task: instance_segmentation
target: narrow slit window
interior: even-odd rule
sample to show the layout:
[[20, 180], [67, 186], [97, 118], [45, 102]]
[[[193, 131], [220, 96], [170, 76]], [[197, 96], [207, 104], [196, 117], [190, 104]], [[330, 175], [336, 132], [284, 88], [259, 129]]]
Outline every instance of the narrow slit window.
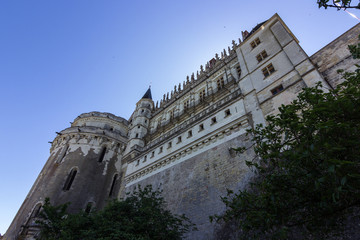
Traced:
[[182, 137], [180, 136], [179, 135], [177, 143], [181, 143], [182, 141]]
[[163, 148], [162, 145], [159, 149], [159, 153], [162, 153], [163, 152]]
[[147, 160], [147, 156], [144, 156], [144, 158], [143, 162], [146, 162]]
[[151, 156], [151, 158], [153, 158], [155, 153], [156, 152], [152, 151]]
[[101, 163], [103, 160], [106, 153], [106, 149], [107, 150], [105, 146], [104, 149], [103, 147], [99, 156], [98, 162]]
[[63, 189], [64, 191], [68, 191], [70, 188], [74, 180], [77, 173], [77, 170], [76, 169], [72, 169], [67, 178], [64, 185]]
[[188, 138], [192, 137], [192, 130], [191, 130], [189, 131], [188, 132]]
[[171, 148], [172, 146], [172, 142], [169, 142], [168, 144], [168, 148]]
[[213, 124], [217, 123], [217, 121], [216, 117], [213, 117], [211, 120], [211, 124]]
[[227, 117], [231, 115], [231, 113], [230, 109], [226, 109], [228, 110], [225, 110], [225, 117]]
[[238, 67], [237, 65], [236, 70], [238, 77], [242, 76], [241, 75], [241, 69], [239, 65]]
[[199, 126], [199, 132], [204, 130], [204, 126], [205, 125], [201, 124]]
[[114, 187], [115, 187], [118, 176], [118, 174], [115, 174], [113, 178], [109, 193], [109, 197], [113, 196], [114, 191]]

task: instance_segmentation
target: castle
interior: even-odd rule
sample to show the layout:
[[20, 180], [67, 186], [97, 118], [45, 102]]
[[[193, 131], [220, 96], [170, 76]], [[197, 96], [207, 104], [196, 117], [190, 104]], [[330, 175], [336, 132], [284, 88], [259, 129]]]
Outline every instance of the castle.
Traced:
[[[226, 194], [226, 188], [237, 189], [244, 187], [251, 174], [244, 161], [254, 158], [254, 153], [245, 130], [261, 123], [266, 125], [265, 116], [277, 113], [279, 106], [290, 103], [304, 87], [311, 87], [320, 81], [325, 88], [333, 88], [342, 81], [335, 71], [339, 69], [352, 70], [355, 63], [347, 49], [347, 45], [356, 43], [360, 28], [359, 24], [354, 27], [310, 57], [301, 48], [296, 38], [279, 16], [276, 14], [268, 20], [258, 25], [251, 31], [242, 33], [242, 41], [237, 42], [233, 41], [232, 46], [218, 54], [196, 73], [191, 75], [183, 84], [176, 85], [171, 93], [164, 94], [163, 99], [155, 104], [152, 99], [150, 87], [136, 104], [135, 110], [129, 120], [107, 113], [93, 112], [81, 114], [72, 122], [70, 127], [58, 133], [51, 146], [50, 156], [5, 235], [3, 239], [33, 239], [38, 231], [35, 220], [46, 197], [50, 197], [52, 204], [56, 205], [71, 201], [68, 211], [75, 212], [81, 210], [89, 211], [93, 208], [102, 209], [109, 199], [119, 198], [139, 184], [143, 186], [150, 184], [161, 188], [169, 209], [174, 213], [187, 215], [199, 230], [188, 234], [187, 239], [214, 239], [215, 227], [209, 221], [208, 216], [221, 213], [225, 209], [219, 197]], [[248, 147], [247, 152], [238, 155], [231, 149], [235, 147]]]

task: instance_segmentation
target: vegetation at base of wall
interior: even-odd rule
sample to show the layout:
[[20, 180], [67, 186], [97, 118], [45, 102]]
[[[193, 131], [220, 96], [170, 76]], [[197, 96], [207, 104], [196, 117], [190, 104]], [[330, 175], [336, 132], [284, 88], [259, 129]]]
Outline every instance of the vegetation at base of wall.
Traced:
[[[342, 9], [353, 8], [360, 9], [360, 1], [354, 0], [331, 0], [333, 1], [327, 0], [317, 0], [318, 6], [320, 8], [324, 7], [326, 9], [329, 7], [335, 8], [338, 10]], [[357, 1], [357, 5], [356, 3]]]
[[153, 191], [150, 184], [144, 188], [138, 187], [133, 193], [129, 194], [125, 199], [112, 201], [102, 210], [88, 213], [82, 212], [75, 214], [67, 214], [68, 203], [58, 206], [52, 206], [49, 199], [47, 199], [40, 214], [40, 218], [37, 222], [41, 230], [37, 239], [56, 240], [76, 240], [80, 239], [85, 240], [145, 240], [156, 239], [160, 240], [177, 239], [181, 239], [184, 234], [191, 230], [196, 230], [195, 225], [191, 223], [186, 216], [173, 214], [168, 210], [165, 209], [165, 202], [159, 190]]
[[[325, 239], [330, 236], [341, 234], [342, 227], [349, 223], [348, 217], [354, 217], [359, 222], [359, 214], [353, 214], [360, 205], [360, 65], [357, 70], [351, 73], [340, 71], [345, 81], [334, 90], [326, 90], [319, 84], [311, 88], [305, 88], [290, 105], [281, 106], [279, 115], [267, 117], [267, 126], [259, 126], [247, 132], [252, 136], [256, 158], [246, 164], [255, 171], [255, 176], [248, 188], [235, 193], [229, 189], [227, 196], [221, 199], [226, 206], [226, 212], [220, 216], [211, 216], [210, 220], [219, 222], [232, 223], [238, 228], [242, 239]], [[353, 56], [358, 57], [359, 45], [350, 47]], [[241, 152], [245, 149], [236, 149]]]

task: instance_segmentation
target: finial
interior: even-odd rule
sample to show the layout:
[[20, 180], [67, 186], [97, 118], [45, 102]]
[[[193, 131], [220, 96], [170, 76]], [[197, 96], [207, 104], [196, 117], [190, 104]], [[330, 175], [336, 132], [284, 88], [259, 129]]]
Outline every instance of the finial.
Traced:
[[221, 53], [221, 59], [225, 58], [224, 57], [224, 53], [222, 51]]
[[174, 89], [174, 93], [177, 93], [177, 86], [175, 84]]
[[172, 99], [174, 93], [172, 89], [171, 93], [170, 97], [171, 96]]
[[185, 81], [183, 81], [183, 89], [185, 89]]
[[228, 52], [230, 56], [231, 54], [231, 50], [229, 46], [228, 47]]
[[186, 83], [187, 85], [190, 81], [189, 80], [189, 76], [187, 75], [186, 79]]
[[200, 68], [200, 73], [203, 73], [204, 71], [203, 65], [201, 65]]
[[207, 62], [205, 66], [205, 69], [208, 70], [210, 66], [209, 67], [209, 62]]
[[179, 93], [181, 90], [181, 83], [179, 83], [178, 88]]
[[167, 100], [169, 100], [169, 92], [167, 92], [166, 99]]
[[232, 47], [234, 51], [236, 47], [237, 46], [235, 40], [232, 40]]
[[227, 56], [226, 51], [224, 48], [223, 51], [224, 57], [226, 57]]
[[239, 44], [241, 44], [241, 40], [242, 39], [238, 38]]
[[167, 100], [166, 99], [166, 95], [164, 93], [163, 97], [163, 101]]
[[218, 60], [219, 60], [219, 56], [217, 52], [215, 55], [215, 59]]
[[198, 79], [200, 75], [198, 70], [196, 75], [197, 76], [197, 80]]
[[193, 74], [192, 72], [191, 79], [192, 84], [195, 80], [194, 72]]
[[158, 101], [156, 101], [156, 110], [158, 107]]

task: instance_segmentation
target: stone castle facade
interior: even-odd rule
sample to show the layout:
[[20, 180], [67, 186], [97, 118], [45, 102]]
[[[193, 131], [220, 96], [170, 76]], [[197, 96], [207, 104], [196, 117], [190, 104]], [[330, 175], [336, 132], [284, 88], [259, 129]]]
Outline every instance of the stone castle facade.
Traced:
[[[337, 69], [352, 70], [355, 63], [347, 49], [347, 45], [356, 43], [360, 28], [360, 24], [354, 27], [310, 57], [303, 51], [296, 38], [276, 13], [273, 17], [255, 27], [250, 33], [246, 31], [242, 33], [243, 39], [215, 57], [183, 83], [178, 85], [155, 104], [152, 98], [150, 88], [136, 104], [135, 110], [129, 120], [107, 113], [93, 112], [81, 114], [72, 122], [70, 127], [58, 133], [51, 146], [49, 158], [5, 235], [3, 239], [33, 239], [38, 230], [35, 223], [35, 219], [46, 197], [50, 197], [52, 204], [58, 205], [70, 201], [69, 211], [74, 212], [81, 210], [89, 211], [95, 207], [99, 209], [105, 206], [109, 199], [119, 198], [139, 184], [143, 186], [149, 184], [161, 188], [169, 209], [176, 213], [186, 214], [197, 226], [199, 230], [188, 234], [187, 239], [216, 239], [215, 226], [209, 222], [208, 216], [221, 213], [225, 209], [219, 197], [226, 194], [226, 188], [237, 189], [244, 187], [251, 174], [244, 161], [255, 157], [245, 130], [261, 123], [266, 125], [265, 116], [277, 113], [279, 106], [290, 103], [304, 87], [311, 87], [320, 81], [325, 88], [334, 88], [341, 80], [336, 73]], [[249, 150], [242, 154], [237, 154], [231, 149], [235, 147], [245, 147]]]

